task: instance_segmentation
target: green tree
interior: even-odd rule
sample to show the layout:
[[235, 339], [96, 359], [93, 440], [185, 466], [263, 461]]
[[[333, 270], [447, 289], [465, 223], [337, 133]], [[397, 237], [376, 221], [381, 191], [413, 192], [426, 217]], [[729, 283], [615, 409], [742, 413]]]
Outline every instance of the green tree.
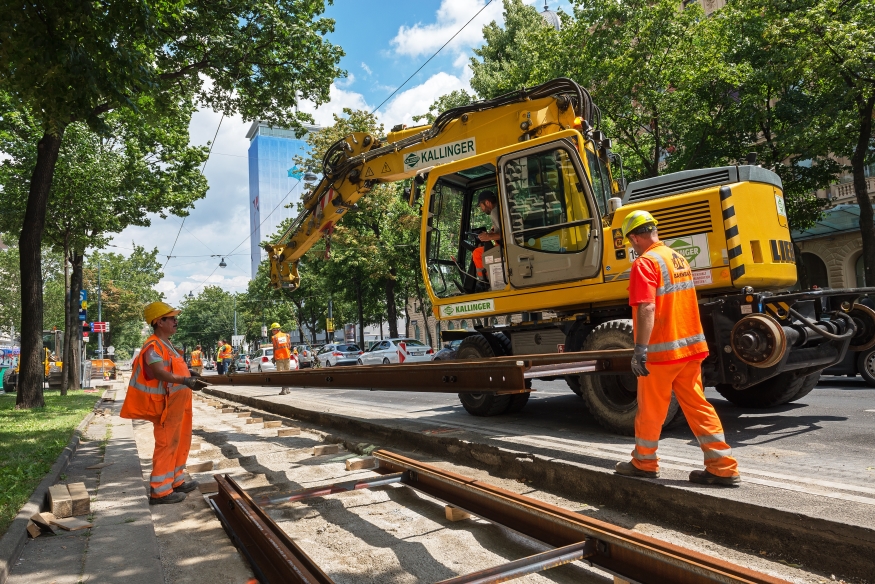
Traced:
[[425, 120], [431, 125], [439, 114], [453, 108], [471, 104], [476, 100], [476, 96], [468, 93], [464, 90], [455, 90], [450, 93], [439, 97], [433, 104], [429, 106], [427, 114], [417, 115], [412, 117], [413, 121], [417, 122]]
[[[217, 286], [207, 286], [194, 298], [185, 297], [180, 305], [179, 326], [173, 341], [187, 349], [197, 344], [202, 345], [202, 349], [211, 357], [215, 358], [218, 341], [222, 338], [230, 343], [234, 328], [235, 295], [224, 290]], [[237, 302], [238, 311], [242, 303]]]
[[333, 28], [332, 20], [317, 18], [324, 9], [324, 1], [229, 0], [225, 2], [196, 1], [188, 4], [123, 0], [107, 4], [50, 1], [36, 5], [4, 4], [0, 9], [0, 87], [16, 111], [32, 115], [42, 131], [33, 168], [20, 238], [22, 307], [23, 311], [21, 390], [18, 395], [18, 407], [41, 406], [38, 324], [44, 315], [40, 279], [40, 253], [53, 175], [66, 129], [75, 122], [83, 122], [96, 131], [107, 131], [107, 113], [117, 111], [142, 128], [161, 127], [160, 121], [177, 113], [189, 117], [196, 103], [223, 112], [295, 128], [310, 117], [296, 110], [302, 98], [320, 104], [327, 100], [331, 81], [341, 73], [336, 66], [343, 52], [323, 39]]

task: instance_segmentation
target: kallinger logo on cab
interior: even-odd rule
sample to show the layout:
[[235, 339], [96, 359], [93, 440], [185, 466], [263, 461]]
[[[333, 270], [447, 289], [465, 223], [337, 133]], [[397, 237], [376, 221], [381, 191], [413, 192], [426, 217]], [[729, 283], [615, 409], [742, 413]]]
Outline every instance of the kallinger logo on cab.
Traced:
[[494, 299], [485, 300], [455, 304], [445, 306], [442, 310], [443, 314], [448, 317], [466, 315], [474, 313], [490, 312], [494, 312]]
[[468, 157], [476, 154], [476, 145], [474, 137], [410, 153], [404, 159], [405, 170], [409, 170], [441, 164]]

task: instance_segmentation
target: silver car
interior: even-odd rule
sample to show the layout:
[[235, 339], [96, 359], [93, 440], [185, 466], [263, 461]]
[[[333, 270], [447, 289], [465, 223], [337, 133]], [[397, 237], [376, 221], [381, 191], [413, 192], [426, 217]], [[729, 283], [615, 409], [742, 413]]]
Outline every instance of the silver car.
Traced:
[[312, 367], [313, 357], [316, 354], [314, 350], [307, 345], [298, 345], [293, 348], [297, 351], [299, 367], [302, 368], [307, 368]]
[[321, 363], [324, 367], [356, 365], [359, 358], [363, 353], [359, 347], [355, 344], [337, 343], [331, 343], [322, 347], [317, 356]]
[[251, 360], [250, 365], [251, 370], [259, 372], [270, 372], [276, 370], [275, 364], [272, 362], [274, 349], [271, 347], [261, 347], [259, 350]]
[[382, 341], [374, 345], [371, 349], [360, 356], [358, 362], [359, 364], [368, 365], [388, 364], [392, 363], [396, 364], [400, 363], [399, 354], [405, 352], [404, 363], [408, 363], [430, 361], [435, 351], [430, 347], [417, 340], [408, 338], [396, 338]]

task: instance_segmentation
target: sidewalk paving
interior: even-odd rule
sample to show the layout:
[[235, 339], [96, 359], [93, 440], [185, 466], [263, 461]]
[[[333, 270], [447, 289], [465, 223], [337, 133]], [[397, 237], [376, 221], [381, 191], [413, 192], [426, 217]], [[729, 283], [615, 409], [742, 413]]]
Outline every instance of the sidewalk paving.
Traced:
[[[124, 399], [126, 383], [119, 381], [111, 384], [116, 393], [110, 416], [96, 415], [85, 430], [83, 440], [60, 482], [84, 482], [91, 497], [91, 529], [42, 536], [28, 540], [20, 557], [13, 565], [7, 584], [49, 583], [54, 584], [106, 583], [145, 584], [187, 584], [214, 583], [245, 584], [251, 577], [251, 571], [227, 538], [199, 491], [191, 492], [183, 503], [149, 507], [148, 502], [148, 480], [153, 446], [151, 424], [122, 419], [118, 414]], [[112, 463], [98, 471], [85, 468], [100, 462]]]

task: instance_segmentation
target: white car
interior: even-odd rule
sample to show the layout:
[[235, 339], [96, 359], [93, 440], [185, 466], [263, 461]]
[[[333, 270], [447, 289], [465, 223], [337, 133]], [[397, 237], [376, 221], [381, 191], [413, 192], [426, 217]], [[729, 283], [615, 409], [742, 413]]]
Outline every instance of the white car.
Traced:
[[[273, 347], [263, 347], [257, 352], [255, 356], [251, 358], [250, 370], [254, 372], [267, 372], [276, 371], [276, 365], [272, 362], [274, 351]], [[298, 370], [298, 360], [293, 354], [290, 363], [290, 370]]]
[[432, 348], [415, 339], [405, 338], [397, 338], [380, 341], [359, 357], [358, 363], [363, 365], [396, 364], [400, 363], [399, 352], [405, 352], [403, 363], [424, 362], [431, 361], [434, 352]]

